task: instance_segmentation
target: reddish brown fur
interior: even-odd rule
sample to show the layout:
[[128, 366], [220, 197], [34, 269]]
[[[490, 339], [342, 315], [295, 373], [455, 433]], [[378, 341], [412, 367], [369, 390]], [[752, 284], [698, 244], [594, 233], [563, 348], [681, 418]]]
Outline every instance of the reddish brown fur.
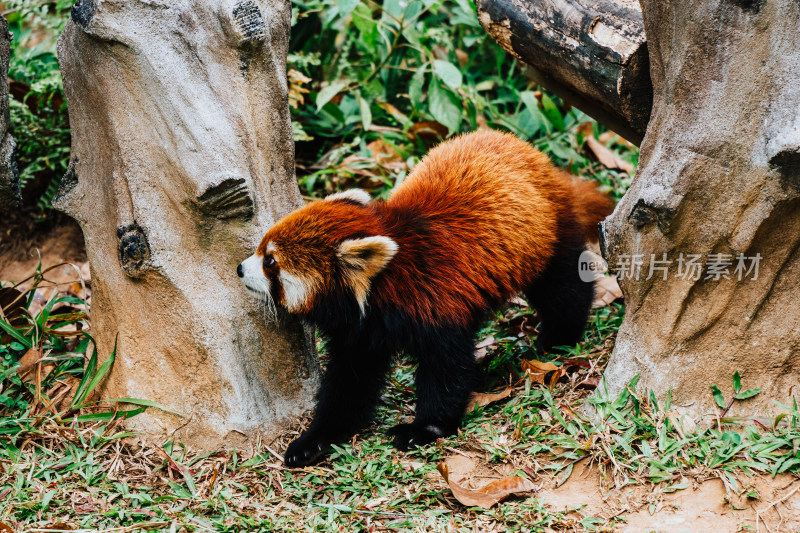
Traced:
[[[547, 157], [515, 136], [494, 131], [481, 131], [448, 140], [432, 150], [385, 202], [372, 202], [364, 206], [346, 201], [317, 201], [287, 216], [266, 234], [256, 254], [264, 256], [268, 242], [274, 245], [279, 268], [309, 276], [320, 289], [315, 296], [340, 289], [342, 284], [336, 262], [336, 248], [342, 240], [377, 235], [388, 236], [398, 244], [398, 251], [383, 271], [372, 280], [370, 305], [401, 308], [417, 320], [433, 324], [468, 324], [489, 301], [500, 301], [529, 286], [546, 267], [559, 242], [580, 232], [586, 239], [597, 240], [597, 222], [610, 213], [614, 204], [591, 183], [576, 180], [553, 166]], [[304, 312], [314, 307], [315, 299], [310, 299]], [[275, 272], [265, 272], [273, 280]]]

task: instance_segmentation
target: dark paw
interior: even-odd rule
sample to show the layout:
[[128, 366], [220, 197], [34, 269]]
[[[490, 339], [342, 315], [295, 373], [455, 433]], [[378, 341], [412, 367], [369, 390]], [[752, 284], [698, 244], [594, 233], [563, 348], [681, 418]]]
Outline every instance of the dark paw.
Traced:
[[321, 440], [317, 434], [306, 431], [298, 438], [289, 444], [284, 456], [284, 462], [287, 467], [303, 467], [312, 464], [316, 462], [325, 455], [329, 448], [329, 444], [325, 441]]
[[393, 442], [395, 447], [401, 450], [406, 451], [415, 446], [422, 446], [430, 443], [445, 435], [445, 433], [438, 426], [430, 424], [423, 424], [412, 423], [408, 424], [400, 424], [395, 426], [389, 430], [388, 435], [393, 437]]

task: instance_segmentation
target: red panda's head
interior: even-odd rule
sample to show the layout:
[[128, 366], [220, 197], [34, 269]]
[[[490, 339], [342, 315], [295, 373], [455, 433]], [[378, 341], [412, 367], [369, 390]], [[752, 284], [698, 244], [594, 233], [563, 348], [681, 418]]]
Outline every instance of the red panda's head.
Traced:
[[314, 202], [290, 214], [267, 231], [255, 253], [239, 265], [237, 272], [248, 290], [265, 299], [268, 305], [278, 304], [292, 313], [306, 313], [312, 310], [321, 297], [341, 291], [352, 291], [363, 313], [373, 277], [385, 268], [397, 251], [397, 244], [390, 238], [383, 235], [379, 224], [371, 210], [366, 207], [370, 197], [366, 192], [356, 189], [329, 196], [323, 200]]

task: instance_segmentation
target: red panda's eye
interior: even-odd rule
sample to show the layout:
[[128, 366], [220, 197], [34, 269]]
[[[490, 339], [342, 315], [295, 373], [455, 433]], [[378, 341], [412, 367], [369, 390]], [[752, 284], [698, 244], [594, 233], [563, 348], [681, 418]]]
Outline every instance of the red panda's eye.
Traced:
[[277, 263], [273, 256], [269, 255], [264, 257], [263, 264], [265, 268], [268, 268], [273, 266]]

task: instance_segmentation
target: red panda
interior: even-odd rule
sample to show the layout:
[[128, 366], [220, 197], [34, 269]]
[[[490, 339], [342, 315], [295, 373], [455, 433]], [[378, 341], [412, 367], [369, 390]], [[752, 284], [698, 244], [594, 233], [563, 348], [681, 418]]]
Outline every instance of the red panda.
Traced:
[[592, 302], [593, 285], [579, 280], [578, 258], [588, 241], [597, 241], [597, 224], [613, 210], [613, 202], [590, 182], [581, 181], [554, 167], [546, 156], [512, 134], [480, 131], [447, 140], [430, 151], [386, 201], [371, 201], [367, 193], [358, 189], [334, 194], [291, 213], [267, 231], [255, 253], [236, 269], [248, 290], [312, 322], [326, 338], [330, 357], [318, 395], [316, 413], [308, 429], [289, 446], [284, 459], [289, 467], [314, 463], [334, 444], [348, 440], [370, 422], [394, 354], [403, 352], [419, 361], [416, 379], [418, 400], [415, 421], [392, 428], [395, 446], [403, 450], [455, 433], [479, 376], [474, 356], [474, 336], [487, 312], [499, 306], [521, 291], [536, 309], [542, 322], [536, 348], [546, 350], [580, 341]]

